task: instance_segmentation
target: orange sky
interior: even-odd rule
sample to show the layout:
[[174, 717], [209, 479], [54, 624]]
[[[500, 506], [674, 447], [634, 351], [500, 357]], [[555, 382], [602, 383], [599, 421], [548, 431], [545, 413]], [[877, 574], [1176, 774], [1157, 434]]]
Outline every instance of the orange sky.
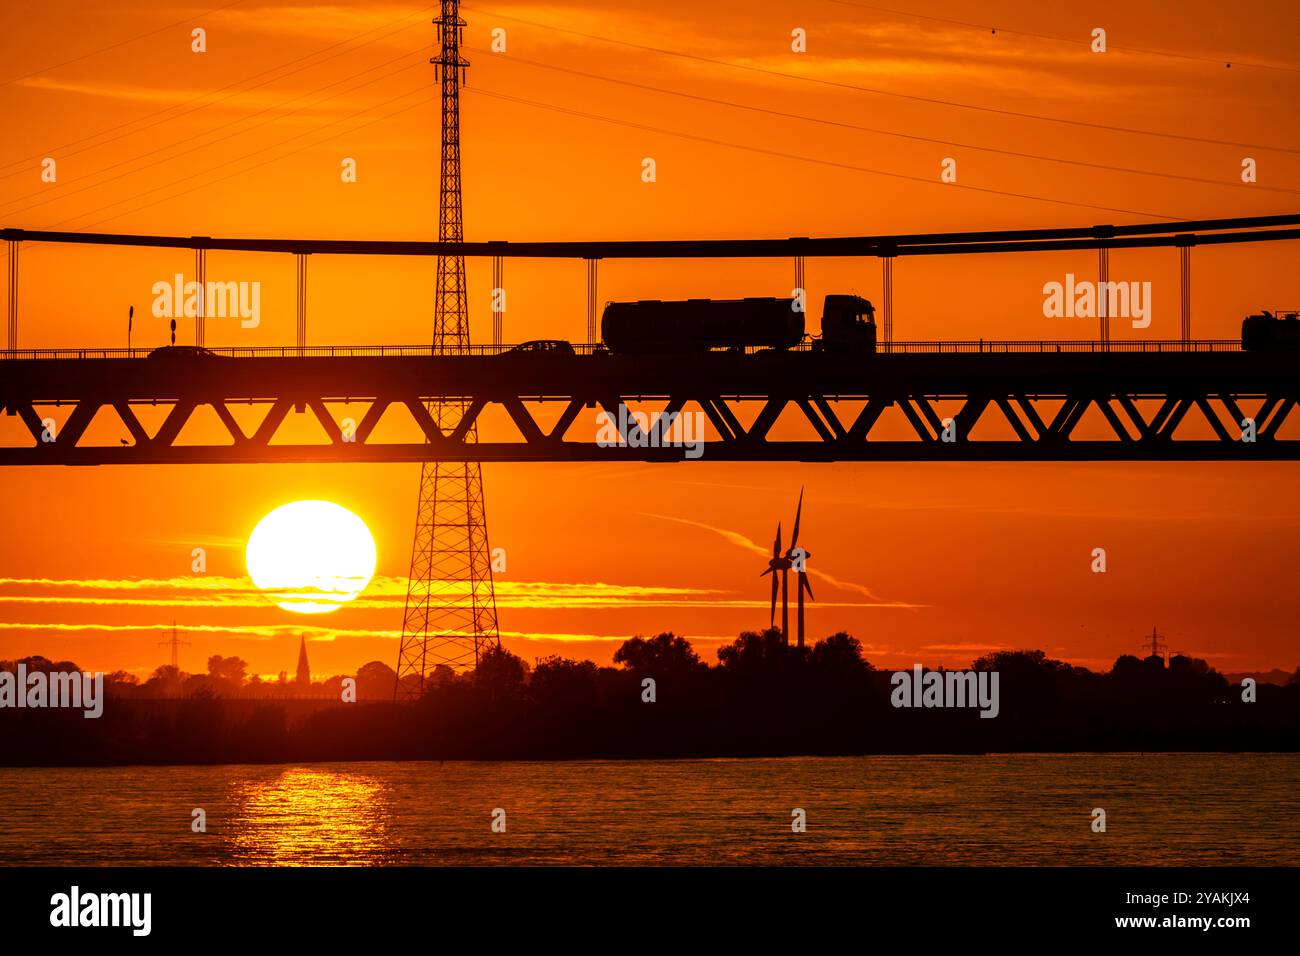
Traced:
[[[469, 83], [462, 105], [467, 239], [597, 239], [814, 236], [1067, 225], [1295, 212], [1300, 189], [1295, 5], [1102, 4], [1069, 13], [1030, 3], [505, 4], [476, 0], [465, 9]], [[991, 648], [1033, 646], [1090, 666], [1105, 666], [1157, 623], [1172, 645], [1230, 670], [1297, 666], [1297, 467], [1285, 464], [716, 464], [673, 465], [494, 465], [484, 469], [492, 543], [508, 551], [499, 591], [503, 640], [527, 659], [556, 652], [606, 661], [623, 637], [671, 628], [706, 646], [767, 622], [761, 546], [807, 487], [803, 532], [816, 570], [812, 634], [851, 630], [877, 664], [964, 663]], [[416, 5], [213, 3], [212, 7], [7, 2], [0, 12], [0, 226], [228, 236], [418, 239], [437, 235], [431, 10]], [[173, 616], [191, 639], [181, 664], [198, 671], [210, 653], [240, 654], [261, 674], [294, 668], [299, 630], [307, 631], [318, 676], [395, 658], [419, 470], [405, 465], [6, 470], [0, 473], [0, 657], [37, 652], [97, 669], [152, 670]], [[903, 260], [895, 268], [895, 338], [1090, 338], [1090, 321], [1042, 318], [1042, 283], [1096, 270], [1093, 253]], [[166, 322], [148, 317], [152, 283], [193, 267], [191, 253], [24, 245], [20, 346], [125, 346], [125, 308], [136, 305], [136, 345], [164, 344]], [[242, 545], [261, 515], [303, 496], [337, 501], [364, 517], [379, 542], [379, 579], [354, 606], [325, 617], [295, 617], [249, 590]], [[314, 344], [425, 343], [431, 335], [432, 263], [312, 257], [308, 340]], [[1297, 305], [1294, 244], [1194, 250], [1194, 335], [1231, 338], [1248, 311]], [[603, 262], [600, 299], [789, 294], [790, 262]], [[584, 336], [586, 276], [581, 262], [506, 262], [506, 340]], [[209, 345], [279, 345], [293, 342], [294, 280], [291, 258], [211, 253], [208, 277], [263, 283], [261, 327], [208, 320]], [[1153, 282], [1153, 327], [1116, 335], [1176, 338], [1178, 273], [1174, 250], [1112, 253], [1111, 278]], [[809, 260], [810, 295], [853, 290], [880, 301], [879, 262]], [[489, 337], [488, 263], [469, 262], [473, 336]], [[190, 574], [191, 548], [209, 550], [207, 578]], [[1089, 572], [1091, 548], [1108, 548], [1110, 572]], [[943, 158], [957, 159], [957, 184], [938, 182]], [[1107, 29], [1108, 53], [1089, 51], [1092, 28]], [[1242, 158], [1257, 160], [1259, 182], [1240, 183]], [[191, 53], [192, 27], [206, 28], [208, 53]], [[357, 160], [358, 182], [340, 182], [342, 159]], [[506, 29], [506, 53], [490, 53], [493, 27]], [[42, 158], [56, 159], [57, 182], [40, 181]], [[807, 30], [807, 53], [789, 50], [794, 28]], [[641, 182], [643, 158], [656, 160], [657, 182]]]

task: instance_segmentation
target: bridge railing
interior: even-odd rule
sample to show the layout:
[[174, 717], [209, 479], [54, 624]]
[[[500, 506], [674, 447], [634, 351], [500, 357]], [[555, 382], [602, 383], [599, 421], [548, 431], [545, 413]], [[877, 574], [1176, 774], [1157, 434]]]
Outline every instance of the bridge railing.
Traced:
[[1206, 352], [1242, 351], [1240, 339], [1166, 340], [1112, 340], [1092, 341], [1066, 340], [1059, 341], [1003, 340], [945, 341], [930, 341], [881, 343], [879, 347], [882, 352], [899, 353], [1013, 353], [1028, 352], [1051, 353], [1108, 352], [1141, 353]]
[[[208, 358], [430, 357], [434, 355], [493, 356], [511, 353], [515, 346], [471, 345], [437, 353], [429, 345], [362, 345], [338, 346], [229, 347], [205, 349], [197, 353], [183, 346], [174, 353], [157, 349], [37, 349], [0, 351], [0, 360], [70, 360], [151, 359], [160, 363], [172, 361], [202, 361]], [[1242, 350], [1240, 340], [1229, 339], [1183, 340], [1112, 340], [1105, 342], [1093, 340], [988, 340], [902, 341], [879, 344], [879, 352], [891, 354], [968, 354], [1039, 353], [1043, 354], [1105, 352], [1126, 353], [1237, 352]], [[596, 344], [573, 344], [574, 352], [579, 355], [605, 353], [603, 346]], [[811, 352], [814, 343], [806, 341], [788, 351]], [[556, 353], [520, 351], [516, 355], [548, 355]], [[743, 352], [753, 354], [770, 350], [748, 347]]]

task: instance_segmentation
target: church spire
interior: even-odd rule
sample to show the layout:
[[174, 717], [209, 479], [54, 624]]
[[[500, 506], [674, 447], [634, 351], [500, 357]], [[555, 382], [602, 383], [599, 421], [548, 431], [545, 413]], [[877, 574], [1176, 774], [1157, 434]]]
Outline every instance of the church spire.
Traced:
[[300, 636], [300, 650], [296, 675], [296, 683], [305, 686], [310, 685], [311, 681], [311, 674], [308, 661], [305, 639], [305, 634]]

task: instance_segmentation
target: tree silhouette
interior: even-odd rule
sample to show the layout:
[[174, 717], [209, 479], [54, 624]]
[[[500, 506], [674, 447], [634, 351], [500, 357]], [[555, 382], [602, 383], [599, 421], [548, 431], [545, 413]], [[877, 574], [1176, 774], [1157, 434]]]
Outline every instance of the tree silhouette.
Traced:
[[857, 638], [845, 632], [838, 632], [818, 642], [811, 649], [810, 662], [815, 668], [831, 673], [865, 674], [875, 669], [863, 656], [861, 644]]
[[247, 664], [243, 659], [236, 657], [223, 657], [219, 655], [213, 655], [208, 660], [207, 664], [209, 676], [215, 679], [229, 682], [237, 686], [243, 683], [246, 677]]
[[686, 673], [705, 666], [693, 648], [687, 640], [671, 632], [663, 632], [650, 639], [636, 636], [624, 642], [615, 652], [613, 662], [622, 665], [629, 671], [638, 675], [669, 675]]
[[740, 673], [778, 672], [784, 670], [797, 653], [797, 649], [786, 644], [780, 629], [770, 628], [761, 632], [743, 631], [734, 642], [719, 649], [717, 653], [720, 663], [724, 670]]
[[392, 700], [395, 693], [396, 673], [392, 667], [380, 661], [371, 661], [361, 666], [356, 673], [356, 686], [358, 699]]
[[473, 673], [473, 681], [475, 685], [495, 695], [503, 695], [516, 692], [522, 685], [528, 672], [528, 666], [521, 658], [502, 647], [492, 646], [480, 654], [478, 664]]

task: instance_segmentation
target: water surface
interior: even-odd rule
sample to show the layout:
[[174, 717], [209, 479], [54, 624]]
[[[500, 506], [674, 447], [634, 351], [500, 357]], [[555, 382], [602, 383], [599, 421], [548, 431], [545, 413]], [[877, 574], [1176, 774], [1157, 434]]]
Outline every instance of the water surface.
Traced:
[[[1183, 754], [1066, 755], [904, 756], [675, 761], [372, 763], [99, 768], [0, 769], [0, 862], [7, 864], [315, 865], [568, 864], [1128, 865], [1300, 865], [1300, 755]], [[1092, 811], [1099, 806], [1107, 813], [1107, 832], [1092, 832]], [[191, 832], [193, 809], [206, 811], [207, 833]], [[792, 810], [806, 811], [807, 832], [791, 832]], [[506, 833], [492, 833], [493, 810], [505, 810]]]

